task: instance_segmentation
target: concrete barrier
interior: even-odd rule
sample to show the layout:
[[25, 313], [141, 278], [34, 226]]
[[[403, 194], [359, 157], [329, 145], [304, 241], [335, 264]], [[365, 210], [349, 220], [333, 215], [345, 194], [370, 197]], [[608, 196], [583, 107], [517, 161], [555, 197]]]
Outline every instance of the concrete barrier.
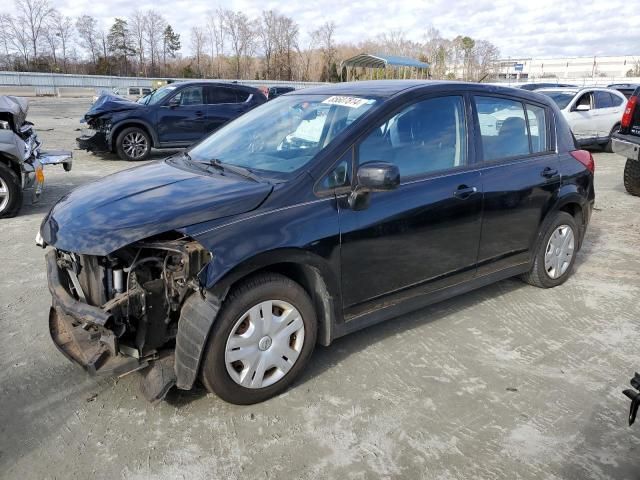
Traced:
[[36, 88], [32, 86], [0, 86], [0, 95], [9, 95], [23, 97], [33, 97], [37, 96], [36, 92]]
[[96, 89], [88, 87], [57, 87], [57, 97], [93, 97], [96, 93]]

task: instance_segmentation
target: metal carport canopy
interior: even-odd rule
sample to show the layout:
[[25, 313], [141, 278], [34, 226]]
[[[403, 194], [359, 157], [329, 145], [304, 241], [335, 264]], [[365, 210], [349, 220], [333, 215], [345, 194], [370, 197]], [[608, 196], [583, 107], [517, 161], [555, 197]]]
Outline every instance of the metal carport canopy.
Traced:
[[371, 54], [360, 54], [343, 61], [341, 65], [352, 67], [377, 68], [384, 68], [388, 66], [407, 67], [428, 68], [430, 64], [407, 57], [389, 55]]

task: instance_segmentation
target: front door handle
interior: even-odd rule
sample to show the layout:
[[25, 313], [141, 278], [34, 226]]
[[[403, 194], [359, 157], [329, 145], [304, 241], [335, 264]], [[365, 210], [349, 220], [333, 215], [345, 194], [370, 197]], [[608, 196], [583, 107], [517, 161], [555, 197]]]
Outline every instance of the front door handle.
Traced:
[[196, 111], [195, 114], [197, 117], [201, 117], [204, 116], [204, 112], [200, 111]]
[[558, 170], [550, 167], [546, 167], [541, 173], [542, 176], [546, 178], [550, 178], [554, 177], [558, 174]]
[[463, 200], [468, 198], [474, 194], [477, 193], [477, 189], [475, 186], [471, 187], [469, 187], [466, 185], [460, 185], [453, 193], [454, 197], [458, 198], [459, 199], [463, 199]]

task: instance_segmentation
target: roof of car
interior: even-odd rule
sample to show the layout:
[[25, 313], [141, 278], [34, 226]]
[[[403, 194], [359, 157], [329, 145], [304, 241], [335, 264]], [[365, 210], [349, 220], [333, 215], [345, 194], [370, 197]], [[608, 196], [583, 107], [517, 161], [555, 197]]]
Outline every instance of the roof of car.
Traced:
[[255, 87], [254, 87], [234, 82], [224, 82], [214, 81], [198, 80], [193, 81], [186, 81], [174, 82], [167, 85], [174, 86], [197, 85], [211, 85], [223, 87], [230, 87], [254, 91], [259, 90]]
[[615, 93], [620, 93], [616, 90], [611, 88], [596, 86], [588, 86], [584, 87], [577, 87], [573, 88], [567, 87], [554, 87], [539, 89], [535, 91], [539, 93], [548, 92], [562, 92], [576, 94], [582, 91], [586, 90], [609, 91]]
[[288, 96], [293, 95], [316, 94], [329, 95], [357, 95], [379, 97], [390, 97], [404, 91], [420, 88], [432, 88], [440, 90], [452, 87], [464, 90], [478, 89], [479, 88], [488, 92], [508, 94], [531, 98], [531, 92], [507, 86], [500, 86], [493, 84], [450, 81], [424, 80], [372, 80], [368, 81], [361, 81], [327, 84], [322, 86], [299, 89], [287, 94]]

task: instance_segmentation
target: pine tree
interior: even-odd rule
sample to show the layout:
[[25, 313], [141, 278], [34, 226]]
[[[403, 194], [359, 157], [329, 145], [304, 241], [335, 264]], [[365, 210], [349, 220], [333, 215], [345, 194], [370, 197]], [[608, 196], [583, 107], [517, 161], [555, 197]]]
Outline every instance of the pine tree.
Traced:
[[167, 56], [175, 58], [177, 51], [181, 50], [180, 35], [175, 33], [171, 26], [172, 25], [167, 25], [163, 33], [163, 64], [166, 71], [166, 64]]
[[107, 40], [109, 51], [114, 57], [121, 59], [122, 63], [122, 73], [127, 74], [127, 57], [135, 55], [136, 52], [133, 46], [127, 23], [125, 19], [116, 18], [111, 28], [107, 37]]

